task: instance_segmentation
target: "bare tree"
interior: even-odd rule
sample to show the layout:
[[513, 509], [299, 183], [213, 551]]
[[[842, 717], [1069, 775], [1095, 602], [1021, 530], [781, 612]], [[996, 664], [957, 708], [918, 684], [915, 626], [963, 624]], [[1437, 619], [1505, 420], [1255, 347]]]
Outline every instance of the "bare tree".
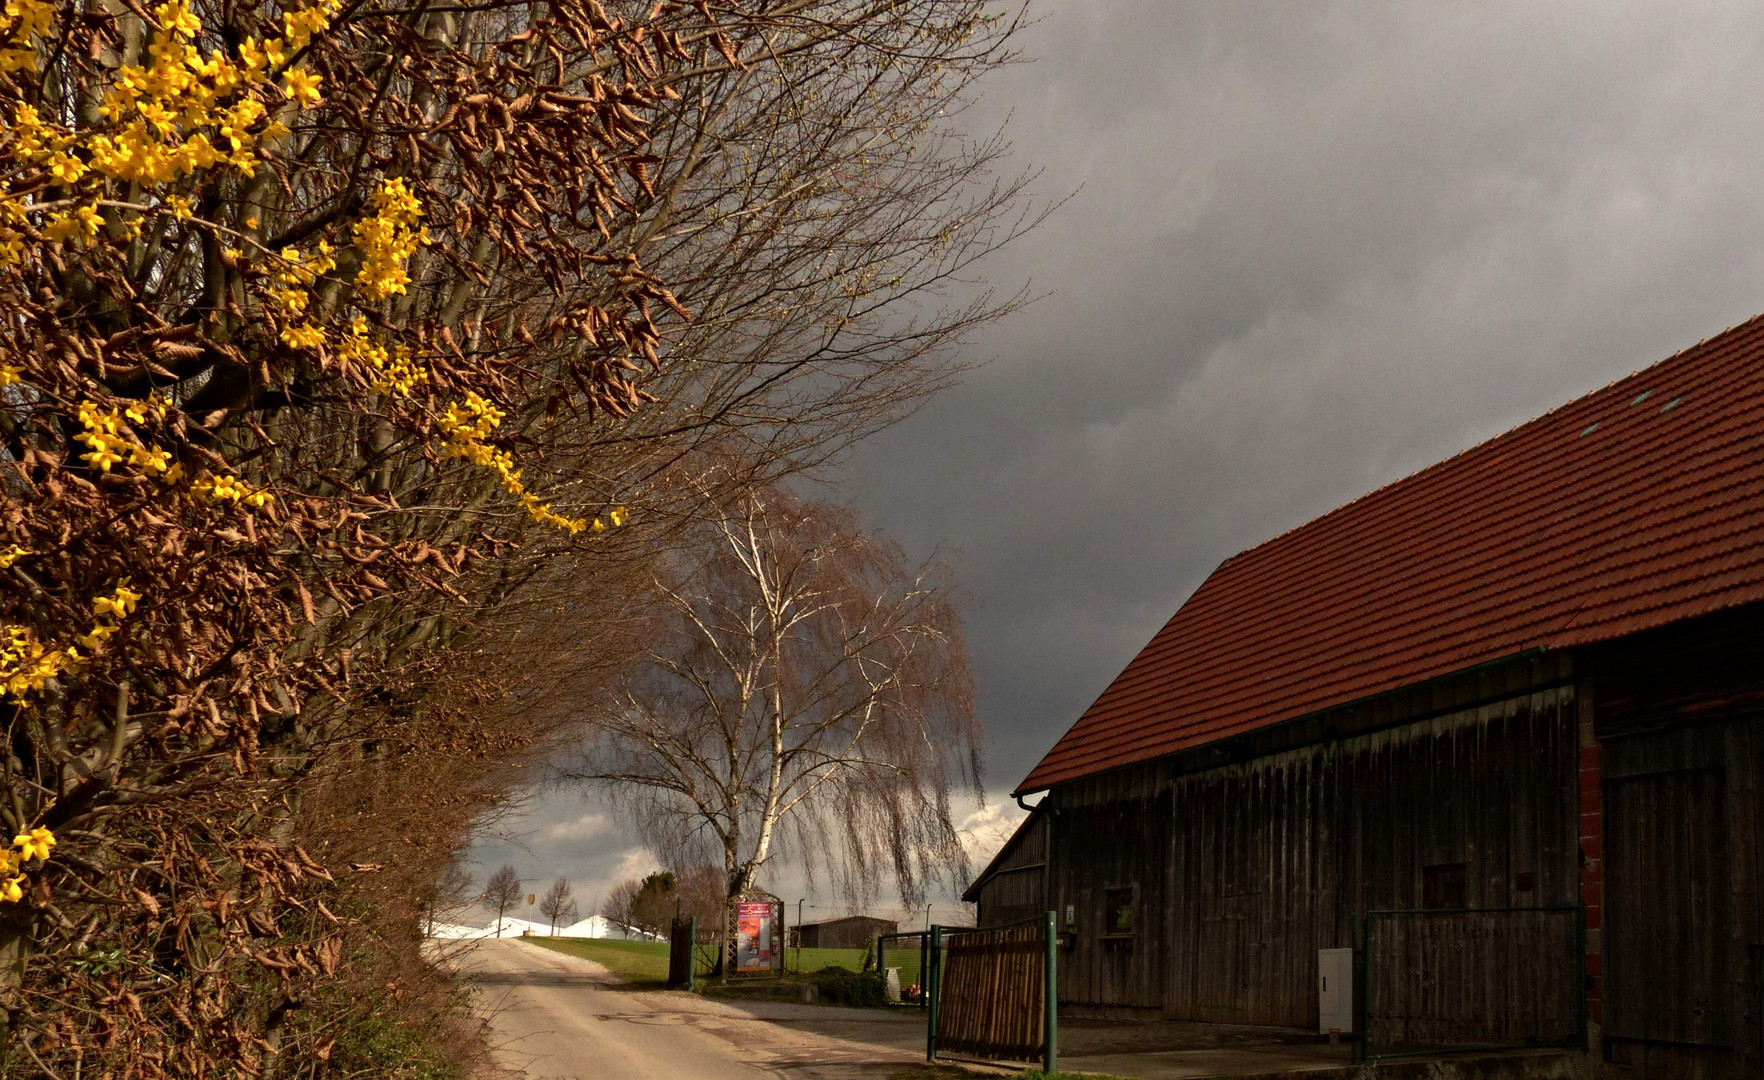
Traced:
[[775, 488], [756, 490], [729, 505], [700, 531], [667, 576], [656, 580], [661, 644], [591, 709], [591, 736], [569, 777], [612, 784], [622, 809], [659, 851], [676, 853], [678, 865], [709, 855], [722, 865], [727, 896], [740, 895], [780, 851], [796, 853], [810, 873], [823, 866], [854, 903], [873, 896], [886, 872], [904, 900], [914, 904], [934, 876], [966, 877], [965, 859], [949, 812], [952, 790], [965, 784], [979, 798], [978, 733], [960, 624], [941, 565], [911, 568], [899, 547], [863, 533], [851, 512], [829, 504], [803, 501]]
[[633, 920], [632, 911], [634, 903], [641, 889], [641, 882], [635, 878], [621, 880], [613, 885], [600, 908], [600, 913], [606, 918], [625, 926], [632, 925]]
[[[491, 707], [458, 709], [458, 688], [495, 699], [525, 676], [510, 636], [543, 604], [549, 575], [594, 579], [608, 603], [708, 497], [695, 478], [708, 454], [742, 460], [738, 480], [788, 476], [897, 417], [951, 377], [963, 334], [1015, 305], [972, 281], [976, 260], [1028, 225], [1020, 178], [995, 175], [1003, 142], [969, 137], [955, 118], [982, 75], [1007, 61], [1014, 21], [981, 0], [652, 3], [648, 0], [557, 0], [541, 5], [168, 0], [163, 4], [24, 0], [7, 19], [0, 107], [9, 134], [0, 177], [0, 490], [0, 677], [8, 751], [0, 760], [0, 837], [14, 836], [0, 880], [0, 1012], [57, 1074], [239, 1067], [263, 1075], [352, 1070], [374, 995], [312, 990], [392, 948], [415, 956], [410, 901], [451, 854], [450, 842], [537, 742]], [[303, 918], [328, 894], [369, 914], [360, 922]], [[403, 797], [420, 783], [466, 796], [445, 809]], [[353, 860], [385, 867], [373, 878], [332, 872]], [[96, 951], [122, 957], [113, 972], [77, 960]], [[426, 833], [420, 859], [407, 842], [412, 816]], [[188, 948], [201, 964], [163, 963]], [[266, 963], [282, 974], [260, 994]]]
[[456, 862], [450, 862], [442, 868], [423, 898], [423, 906], [428, 932], [432, 935], [436, 918], [443, 913], [452, 914], [470, 903], [472, 883], [470, 875]]
[[554, 880], [546, 893], [541, 897], [538, 905], [540, 913], [549, 919], [551, 935], [555, 936], [559, 920], [574, 906], [571, 887], [568, 879], [560, 876]]
[[515, 867], [511, 864], [504, 864], [487, 879], [483, 897], [486, 906], [495, 910], [497, 923], [497, 938], [501, 933], [501, 921], [508, 910], [518, 904], [521, 884]]

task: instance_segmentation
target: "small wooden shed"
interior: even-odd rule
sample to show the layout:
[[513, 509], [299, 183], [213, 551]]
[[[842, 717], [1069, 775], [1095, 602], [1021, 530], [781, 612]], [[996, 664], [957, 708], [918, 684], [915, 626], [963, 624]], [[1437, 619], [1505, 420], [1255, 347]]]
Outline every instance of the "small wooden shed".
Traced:
[[1067, 1006], [1196, 1021], [1317, 1028], [1324, 1006], [1322, 950], [1352, 949], [1358, 978], [1427, 1000], [1405, 1017], [1357, 1015], [1396, 1042], [1482, 1025], [1488, 1042], [1532, 1031], [1583, 1030], [1587, 1053], [1647, 1078], [1708, 1080], [1764, 1077], [1764, 549], [1764, 318], [1749, 322], [1223, 562], [1034, 768], [1016, 794], [1041, 797], [1034, 813], [968, 891], [984, 927], [1056, 910], [1065, 936], [1059, 992]]
[[835, 948], [842, 949], [865, 948], [879, 936], [898, 932], [898, 923], [894, 920], [858, 915], [812, 923], [803, 923], [797, 930], [801, 948]]

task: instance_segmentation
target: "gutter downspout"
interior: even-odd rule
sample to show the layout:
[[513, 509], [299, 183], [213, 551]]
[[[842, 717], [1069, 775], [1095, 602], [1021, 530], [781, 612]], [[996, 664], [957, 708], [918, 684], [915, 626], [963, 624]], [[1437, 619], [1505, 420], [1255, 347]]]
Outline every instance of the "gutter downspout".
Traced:
[[1022, 795], [1013, 793], [1013, 798], [1017, 805], [1032, 814], [1039, 810], [1045, 813], [1045, 832], [1043, 865], [1044, 893], [1044, 910], [1055, 913], [1054, 868], [1054, 843], [1055, 837], [1054, 826], [1055, 808], [1048, 803], [1052, 793], [1050, 788], [1039, 803], [1034, 806], [1025, 803]]

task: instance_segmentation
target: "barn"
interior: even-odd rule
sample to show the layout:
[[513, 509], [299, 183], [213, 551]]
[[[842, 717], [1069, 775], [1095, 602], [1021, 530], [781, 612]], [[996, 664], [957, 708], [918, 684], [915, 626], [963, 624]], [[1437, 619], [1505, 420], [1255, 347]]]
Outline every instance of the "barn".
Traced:
[[894, 920], [865, 916], [849, 916], [824, 921], [802, 924], [796, 929], [797, 943], [804, 948], [862, 949], [872, 945], [878, 936], [897, 933], [898, 923]]
[[1764, 317], [1760, 317], [1224, 561], [1060, 739], [1016, 789], [1035, 810], [968, 891], [984, 926], [1055, 912], [1063, 934], [1058, 993], [1066, 1009], [1098, 1014], [1349, 1031], [1392, 1053], [1463, 1047], [1570, 1045], [1639, 1077], [1714, 1079], [1764, 1076], [1764, 921], [1759, 884], [1764, 746]]

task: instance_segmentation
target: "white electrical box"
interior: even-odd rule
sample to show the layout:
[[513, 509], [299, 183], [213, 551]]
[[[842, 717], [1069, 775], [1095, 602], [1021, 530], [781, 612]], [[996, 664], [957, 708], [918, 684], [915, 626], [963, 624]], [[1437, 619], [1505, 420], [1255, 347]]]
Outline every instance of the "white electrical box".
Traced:
[[1353, 962], [1354, 952], [1352, 948], [1319, 949], [1319, 1032], [1325, 1035], [1333, 1030], [1347, 1035], [1354, 1030]]

